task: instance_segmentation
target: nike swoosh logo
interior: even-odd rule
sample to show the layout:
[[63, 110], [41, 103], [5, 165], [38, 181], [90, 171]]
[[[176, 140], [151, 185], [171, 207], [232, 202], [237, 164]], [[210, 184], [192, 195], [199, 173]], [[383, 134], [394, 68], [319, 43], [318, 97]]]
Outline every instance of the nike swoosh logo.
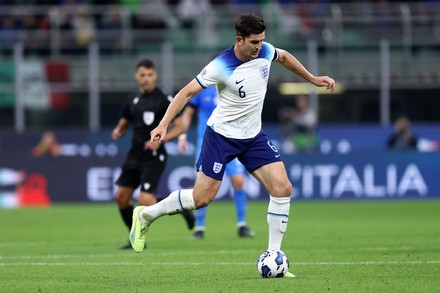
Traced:
[[239, 81], [235, 81], [236, 84], [239, 84], [245, 80], [246, 79], [243, 79]]
[[281, 157], [280, 156], [280, 154], [276, 155], [275, 154], [275, 158]]
[[284, 221], [283, 219], [282, 223], [288, 223], [288, 221]]

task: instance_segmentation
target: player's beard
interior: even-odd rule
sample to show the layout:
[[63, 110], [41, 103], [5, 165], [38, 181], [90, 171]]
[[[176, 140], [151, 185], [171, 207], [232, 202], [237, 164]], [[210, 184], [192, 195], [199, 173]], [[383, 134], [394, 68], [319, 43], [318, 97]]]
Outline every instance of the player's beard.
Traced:
[[250, 60], [256, 59], [258, 56], [259, 50], [255, 51], [254, 51], [250, 53]]

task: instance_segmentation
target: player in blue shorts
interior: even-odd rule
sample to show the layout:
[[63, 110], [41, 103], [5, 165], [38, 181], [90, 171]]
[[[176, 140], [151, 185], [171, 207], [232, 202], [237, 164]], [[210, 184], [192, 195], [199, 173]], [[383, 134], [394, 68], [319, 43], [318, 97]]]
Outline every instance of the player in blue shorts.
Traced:
[[[191, 123], [194, 113], [197, 112], [197, 138], [196, 157], [200, 154], [205, 130], [208, 120], [216, 106], [218, 101], [215, 87], [212, 86], [204, 90], [190, 100], [181, 117], [183, 123], [186, 127], [186, 131]], [[234, 200], [236, 211], [238, 233], [239, 237], [253, 238], [255, 234], [246, 224], [247, 195], [244, 189], [245, 173], [244, 167], [237, 158], [226, 165], [225, 174], [230, 177], [234, 190]], [[202, 239], [204, 238], [207, 207], [196, 209], [195, 213], [196, 223], [195, 231], [193, 235], [194, 239]], [[178, 144], [180, 152], [185, 152], [187, 144], [186, 134], [179, 136]]]
[[[262, 129], [262, 121], [261, 116], [272, 62], [278, 62], [287, 69], [313, 84], [334, 91], [335, 81], [327, 76], [315, 76], [306, 70], [302, 64], [291, 54], [264, 41], [266, 26], [262, 18], [254, 14], [245, 13], [239, 16], [235, 24], [236, 34], [234, 46], [218, 54], [195, 78], [179, 91], [170, 104], [164, 116], [157, 127], [151, 131], [151, 142], [161, 143], [166, 135], [168, 126], [183, 108], [189, 100], [201, 91], [211, 86], [217, 87], [218, 104], [207, 122], [202, 148], [196, 167], [198, 171], [194, 189], [176, 190], [159, 203], [147, 207], [137, 206], [133, 212], [133, 223], [129, 238], [134, 250], [139, 253], [144, 249], [147, 231], [152, 223], [161, 216], [180, 213], [205, 207], [214, 199], [220, 187], [227, 163], [234, 159], [238, 158], [250, 174], [256, 178], [265, 188], [270, 196], [267, 214], [269, 232], [268, 249], [281, 249], [282, 240], [288, 224], [292, 186], [287, 175], [285, 166], [279, 153]], [[289, 271], [285, 277], [295, 277]]]

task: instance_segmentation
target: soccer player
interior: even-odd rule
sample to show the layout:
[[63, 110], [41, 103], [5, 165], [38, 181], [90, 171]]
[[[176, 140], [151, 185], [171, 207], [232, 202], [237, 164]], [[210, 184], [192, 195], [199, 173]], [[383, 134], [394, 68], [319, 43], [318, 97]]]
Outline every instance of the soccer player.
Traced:
[[[165, 113], [172, 97], [166, 95], [156, 86], [157, 74], [154, 63], [148, 59], [142, 59], [136, 66], [135, 79], [139, 87], [138, 91], [132, 95], [126, 100], [118, 123], [112, 132], [112, 139], [117, 140], [124, 136], [131, 124], [133, 134], [131, 144], [131, 148], [122, 167], [122, 171], [116, 182], [118, 187], [116, 193], [116, 199], [123, 221], [129, 230], [132, 225], [133, 204], [132, 200], [134, 191], [140, 186], [140, 192], [138, 200], [139, 205], [148, 206], [157, 203], [156, 192], [159, 181], [166, 166], [167, 154], [164, 146], [150, 139], [150, 131], [157, 127], [160, 119]], [[163, 140], [166, 141], [175, 138], [184, 131], [180, 117], [171, 121], [173, 127]], [[184, 211], [183, 215], [190, 230], [194, 228], [195, 220], [192, 211]], [[129, 242], [123, 249], [131, 249]]]
[[[298, 75], [316, 86], [323, 87], [333, 91], [336, 82], [328, 76], [314, 76], [291, 54], [264, 41], [266, 26], [263, 19], [254, 14], [245, 13], [239, 16], [235, 24], [236, 34], [234, 46], [220, 53], [190, 82], [177, 93], [159, 124], [151, 133], [152, 142], [162, 142], [166, 137], [168, 126], [189, 100], [203, 89], [215, 85], [217, 89], [219, 102], [207, 123], [201, 152], [196, 167], [198, 172], [194, 188], [174, 191], [167, 198], [154, 205], [145, 207], [139, 206], [133, 210], [133, 223], [129, 238], [133, 248], [137, 253], [143, 250], [148, 229], [155, 220], [164, 215], [170, 215], [205, 207], [214, 199], [220, 187], [226, 164], [237, 157], [251, 174], [265, 187], [270, 196], [267, 214], [269, 230], [268, 249], [281, 249], [283, 235], [286, 230], [289, 216], [292, 187], [286, 172], [285, 166], [279, 153], [262, 129], [261, 115], [272, 61], [276, 61], [292, 72]], [[286, 277], [295, 277], [289, 271]]]
[[[186, 130], [188, 129], [195, 112], [197, 112], [197, 141], [196, 154], [200, 154], [202, 145], [203, 137], [206, 128], [207, 122], [213, 111], [217, 105], [217, 94], [215, 86], [211, 86], [193, 97], [185, 108], [181, 117]], [[249, 229], [246, 223], [246, 216], [247, 200], [246, 193], [244, 189], [245, 173], [244, 167], [237, 158], [226, 165], [225, 172], [231, 179], [232, 184], [234, 188], [234, 200], [236, 211], [238, 233], [239, 237], [247, 238], [251, 238], [255, 236], [255, 232]], [[196, 209], [195, 214], [196, 224], [195, 231], [193, 235], [193, 239], [203, 239], [204, 237], [207, 207]], [[179, 136], [178, 145], [180, 152], [185, 152], [187, 144], [186, 134]]]

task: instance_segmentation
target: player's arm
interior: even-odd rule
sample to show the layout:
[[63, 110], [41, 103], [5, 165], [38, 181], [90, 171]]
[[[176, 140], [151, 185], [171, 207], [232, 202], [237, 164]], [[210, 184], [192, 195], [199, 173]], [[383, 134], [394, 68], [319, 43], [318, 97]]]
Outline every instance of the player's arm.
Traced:
[[176, 116], [183, 108], [189, 100], [203, 89], [202, 87], [196, 79], [194, 79], [178, 92], [171, 102], [164, 116], [157, 127], [151, 131], [151, 140], [154, 141], [163, 142], [164, 138], [165, 138], [167, 133], [167, 129], [169, 125], [173, 120]]
[[315, 76], [308, 71], [293, 55], [286, 51], [282, 49], [277, 49], [279, 54], [278, 62], [289, 70], [295, 73], [300, 76], [306, 80], [319, 87], [325, 87], [330, 90], [334, 92], [335, 82], [332, 78], [326, 76]]
[[[174, 139], [186, 132], [186, 128], [184, 126], [181, 116], [178, 116], [171, 122], [172, 126], [166, 134], [162, 142], [166, 142]], [[155, 141], [149, 140], [144, 143], [144, 149], [149, 149], [153, 151], [157, 150], [160, 146], [160, 142], [159, 144], [158, 141]]]
[[[163, 140], [165, 142], [172, 140], [178, 137], [179, 139], [178, 145], [179, 151], [181, 148], [186, 150], [186, 133], [188, 130], [191, 123], [192, 117], [195, 111], [192, 106], [187, 106], [183, 111], [183, 113], [177, 117], [171, 122], [172, 126], [167, 132]], [[157, 150], [160, 145], [158, 142], [149, 140], [145, 143], [144, 148], [146, 149]]]
[[[164, 142], [172, 140], [185, 133], [187, 133], [186, 132], [188, 128], [183, 118], [183, 114], [174, 119], [172, 122], [172, 127], [168, 130], [166, 135], [163, 140]], [[184, 114], [187, 107], [183, 110]]]
[[120, 118], [120, 119], [117, 125], [112, 132], [112, 138], [113, 140], [117, 140], [124, 136], [127, 130], [129, 125], [129, 121], [125, 118]]
[[187, 149], [187, 144], [188, 144], [187, 140], [187, 136], [186, 134], [191, 124], [192, 119], [196, 110], [193, 106], [189, 104], [185, 108], [181, 116], [184, 129], [185, 129], [184, 133], [180, 134], [178, 138], [178, 149], [180, 153], [185, 153]]
[[183, 129], [184, 129], [183, 133], [186, 133], [190, 127], [194, 114], [196, 111], [196, 109], [190, 104], [188, 105], [187, 105], [183, 111], [182, 115], [180, 116], [182, 124]]

